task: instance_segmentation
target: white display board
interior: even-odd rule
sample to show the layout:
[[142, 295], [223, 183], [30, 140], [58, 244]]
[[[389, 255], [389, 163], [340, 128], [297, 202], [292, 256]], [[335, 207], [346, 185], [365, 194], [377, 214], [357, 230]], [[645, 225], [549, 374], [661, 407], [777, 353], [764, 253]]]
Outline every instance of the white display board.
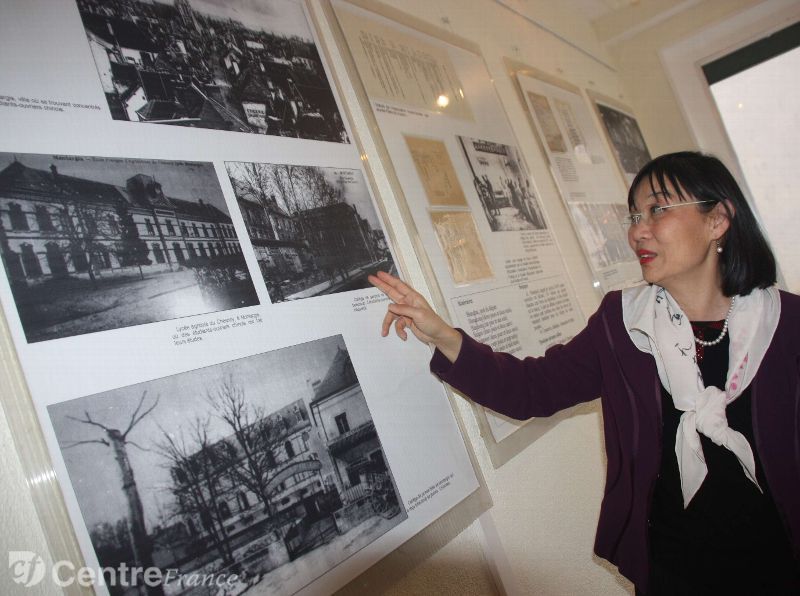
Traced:
[[[454, 324], [496, 349], [523, 356], [541, 354], [551, 345], [567, 341], [582, 328], [584, 322], [538, 192], [480, 54], [419, 29], [349, 3], [336, 1], [332, 4], [382, 138], [390, 164], [396, 175], [424, 252]], [[510, 437], [522, 424], [487, 411], [490, 447]]]
[[544, 150], [550, 162], [552, 172], [596, 280], [604, 291], [626, 287], [641, 281], [640, 266], [628, 244], [624, 219], [628, 215], [627, 192], [609, 155], [600, 132], [593, 121], [591, 109], [578, 88], [542, 75], [538, 76], [521, 71], [517, 73], [517, 80], [527, 108]]
[[0, 4], [0, 249], [3, 259], [0, 298], [73, 528], [87, 566], [96, 569], [123, 560], [128, 567], [158, 567], [171, 581], [161, 584], [166, 594], [211, 575], [248, 594], [315, 594], [338, 589], [470, 495], [480, 486], [444, 389], [427, 372], [428, 348], [381, 341], [378, 331], [387, 302], [365, 279], [376, 269], [396, 270], [389, 239], [301, 2], [174, 1], [13, 0]]

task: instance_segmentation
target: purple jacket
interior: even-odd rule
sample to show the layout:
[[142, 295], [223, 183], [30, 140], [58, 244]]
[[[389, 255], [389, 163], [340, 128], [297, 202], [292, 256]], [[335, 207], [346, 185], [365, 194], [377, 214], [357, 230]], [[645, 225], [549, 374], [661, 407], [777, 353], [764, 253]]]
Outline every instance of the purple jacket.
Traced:
[[[444, 381], [479, 404], [513, 418], [545, 417], [579, 403], [601, 397], [607, 464], [606, 482], [595, 540], [595, 553], [618, 566], [621, 573], [641, 589], [646, 589], [649, 572], [648, 523], [652, 492], [660, 464], [662, 439], [661, 386], [653, 357], [636, 349], [623, 325], [621, 291], [607, 293], [597, 312], [590, 318], [585, 329], [566, 344], [549, 348], [543, 357], [519, 359], [506, 353], [498, 353], [464, 334], [464, 342], [456, 362], [452, 364], [439, 352], [435, 352], [430, 369]], [[755, 447], [762, 462], [765, 476], [785, 525], [796, 559], [800, 560], [800, 296], [781, 292], [781, 314], [778, 328], [751, 387]]]

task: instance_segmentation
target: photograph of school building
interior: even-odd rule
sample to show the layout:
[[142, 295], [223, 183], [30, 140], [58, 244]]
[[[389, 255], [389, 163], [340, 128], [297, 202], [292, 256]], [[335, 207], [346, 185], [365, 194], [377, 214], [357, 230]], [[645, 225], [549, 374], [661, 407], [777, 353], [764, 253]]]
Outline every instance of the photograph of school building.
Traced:
[[259, 304], [212, 164], [97, 157], [0, 154], [0, 254], [28, 342], [32, 342]]

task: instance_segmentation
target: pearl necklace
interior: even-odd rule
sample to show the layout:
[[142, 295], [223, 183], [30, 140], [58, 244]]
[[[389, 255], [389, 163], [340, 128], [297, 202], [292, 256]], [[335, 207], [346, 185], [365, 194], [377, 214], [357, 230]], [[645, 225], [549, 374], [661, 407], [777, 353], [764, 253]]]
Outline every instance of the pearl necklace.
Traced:
[[727, 333], [728, 329], [729, 319], [733, 310], [736, 296], [732, 296], [730, 306], [725, 318], [724, 321], [722, 330], [720, 334], [716, 339], [709, 341], [705, 341], [694, 336], [694, 340], [696, 344], [706, 347], [717, 345], [723, 340]]

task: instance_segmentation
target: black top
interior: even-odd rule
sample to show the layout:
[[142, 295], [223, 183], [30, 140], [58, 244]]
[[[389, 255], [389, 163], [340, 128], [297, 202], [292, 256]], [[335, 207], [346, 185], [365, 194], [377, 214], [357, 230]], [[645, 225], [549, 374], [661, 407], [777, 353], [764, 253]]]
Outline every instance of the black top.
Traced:
[[[754, 452], [757, 477], [763, 493], [746, 476], [740, 463], [731, 451], [715, 444], [703, 434], [699, 434], [708, 470], [707, 476], [688, 507], [684, 509], [675, 447], [676, 435], [682, 411], [676, 409], [669, 393], [662, 386], [663, 446], [660, 473], [655, 484], [649, 523], [652, 569], [649, 594], [800, 594], [800, 571], [792, 556], [790, 544], [764, 476], [753, 435], [750, 387], [746, 389], [726, 410], [729, 427], [744, 434]], [[729, 341], [727, 336], [718, 345], [697, 349], [698, 363], [705, 385], [724, 389], [728, 366]], [[692, 323], [696, 337], [711, 339], [718, 337], [722, 322]]]

